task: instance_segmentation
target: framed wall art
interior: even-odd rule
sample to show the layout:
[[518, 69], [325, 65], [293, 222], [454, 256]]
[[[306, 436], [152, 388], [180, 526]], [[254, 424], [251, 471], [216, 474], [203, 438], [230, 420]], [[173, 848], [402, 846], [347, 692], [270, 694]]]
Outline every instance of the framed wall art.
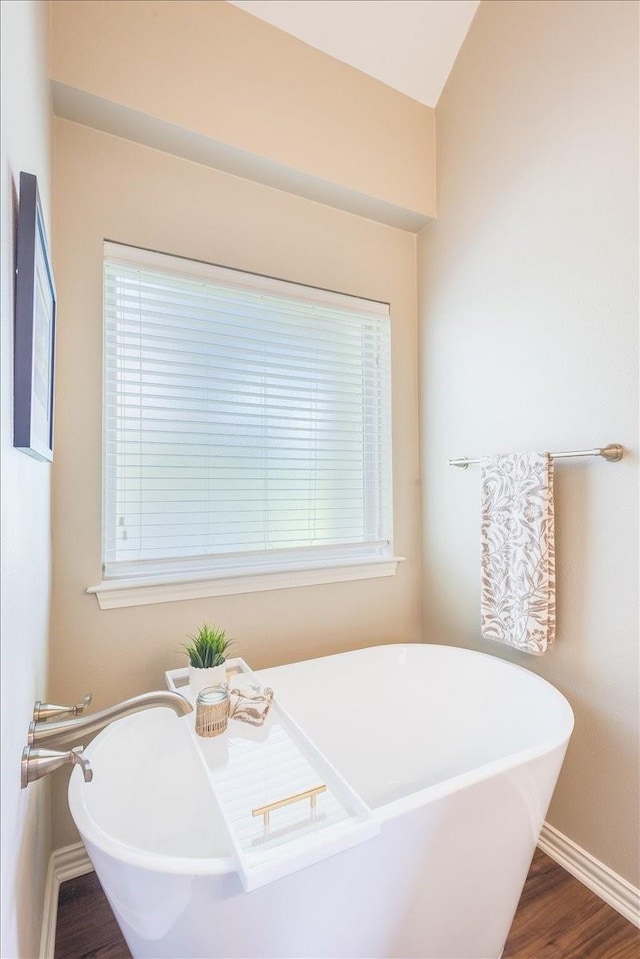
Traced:
[[55, 287], [36, 176], [21, 171], [17, 239], [17, 268], [15, 302], [14, 375], [14, 447], [38, 459], [51, 461], [53, 457], [53, 427], [56, 297]]

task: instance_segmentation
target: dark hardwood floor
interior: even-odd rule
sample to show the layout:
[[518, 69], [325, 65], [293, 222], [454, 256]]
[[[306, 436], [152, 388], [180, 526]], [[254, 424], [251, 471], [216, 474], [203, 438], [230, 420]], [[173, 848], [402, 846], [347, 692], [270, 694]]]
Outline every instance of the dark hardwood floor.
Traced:
[[[502, 959], [640, 959], [640, 931], [613, 910], [544, 854], [538, 850], [535, 855]], [[63, 883], [60, 890], [56, 939], [55, 959], [130, 959], [130, 954], [95, 874], [91, 874]]]
[[538, 849], [535, 854], [503, 954], [503, 959], [640, 959], [640, 931]]

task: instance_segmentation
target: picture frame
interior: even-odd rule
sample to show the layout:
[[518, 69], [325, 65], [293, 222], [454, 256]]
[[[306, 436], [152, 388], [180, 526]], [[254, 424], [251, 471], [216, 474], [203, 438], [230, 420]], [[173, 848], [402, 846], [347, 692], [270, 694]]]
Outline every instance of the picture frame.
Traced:
[[39, 460], [53, 461], [54, 383], [55, 361], [56, 293], [36, 175], [21, 171], [17, 236], [14, 350], [14, 447]]

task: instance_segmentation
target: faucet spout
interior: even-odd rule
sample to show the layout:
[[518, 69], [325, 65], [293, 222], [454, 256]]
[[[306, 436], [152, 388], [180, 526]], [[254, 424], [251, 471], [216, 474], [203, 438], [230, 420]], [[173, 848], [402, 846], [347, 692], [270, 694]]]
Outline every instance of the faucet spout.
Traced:
[[67, 743], [91, 735], [116, 720], [150, 708], [165, 707], [172, 709], [179, 716], [183, 716], [193, 711], [193, 706], [183, 695], [170, 691], [159, 690], [138, 695], [94, 714], [82, 715], [65, 720], [44, 722], [32, 722], [29, 727], [28, 740], [29, 747], [37, 747], [53, 742], [60, 744]]

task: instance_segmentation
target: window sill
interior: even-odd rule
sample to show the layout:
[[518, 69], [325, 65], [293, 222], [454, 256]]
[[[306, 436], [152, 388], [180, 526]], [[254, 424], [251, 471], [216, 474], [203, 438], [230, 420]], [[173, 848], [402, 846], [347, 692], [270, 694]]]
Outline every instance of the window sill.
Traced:
[[399, 563], [403, 561], [403, 557], [377, 557], [348, 562], [336, 562], [311, 568], [283, 567], [262, 570], [255, 572], [212, 576], [211, 572], [198, 575], [165, 574], [142, 578], [109, 579], [87, 589], [87, 593], [95, 594], [101, 609], [118, 608], [278, 589], [333, 583], [391, 576], [395, 575]]

